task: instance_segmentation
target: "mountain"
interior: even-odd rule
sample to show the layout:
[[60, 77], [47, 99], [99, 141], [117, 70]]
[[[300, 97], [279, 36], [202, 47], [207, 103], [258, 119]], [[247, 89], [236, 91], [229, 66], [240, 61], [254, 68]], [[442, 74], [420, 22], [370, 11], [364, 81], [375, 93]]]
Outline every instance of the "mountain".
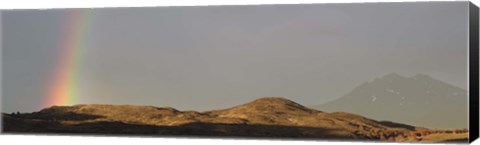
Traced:
[[148, 135], [179, 136], [212, 136], [235, 137], [287, 138], [322, 139], [393, 141], [417, 142], [418, 141], [433, 142], [454, 140], [459, 141], [466, 141], [468, 134], [468, 130], [435, 130], [391, 122], [378, 121], [353, 114], [342, 112], [328, 113], [308, 108], [285, 98], [277, 97], [265, 97], [231, 108], [203, 112], [191, 111], [181, 111], [168, 107], [121, 105], [104, 105], [100, 104], [65, 106], [53, 106], [33, 113], [11, 114], [3, 114], [3, 133], [51, 133], [121, 135]]
[[320, 110], [331, 112], [340, 111], [349, 112], [380, 120], [393, 120], [401, 123], [414, 124], [420, 126], [432, 128], [468, 128], [468, 100], [466, 91], [458, 87], [454, 86], [433, 78], [425, 74], [421, 74], [410, 77], [406, 77], [392, 73], [365, 83], [360, 85], [344, 96], [336, 100], [320, 105], [311, 107]]

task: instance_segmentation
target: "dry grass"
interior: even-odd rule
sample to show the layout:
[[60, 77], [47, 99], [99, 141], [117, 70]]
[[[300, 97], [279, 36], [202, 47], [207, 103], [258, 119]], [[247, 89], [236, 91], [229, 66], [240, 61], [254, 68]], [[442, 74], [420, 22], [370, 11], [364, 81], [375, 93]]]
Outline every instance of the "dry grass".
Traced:
[[[112, 105], [83, 105], [52, 107], [34, 113], [9, 116], [4, 115], [6, 131], [20, 131], [27, 132], [31, 130], [45, 132], [71, 132], [116, 133], [141, 133], [154, 134], [159, 132], [163, 134], [175, 134], [180, 135], [203, 134], [229, 136], [291, 137], [324, 138], [357, 139], [393, 141], [416, 141], [420, 138], [424, 141], [433, 142], [459, 139], [465, 137], [457, 134], [439, 134], [432, 130], [420, 128], [408, 128], [403, 125], [392, 123], [388, 124], [357, 115], [344, 112], [328, 113], [308, 108], [287, 99], [278, 97], [268, 97], [255, 100], [245, 104], [226, 109], [203, 112], [187, 111], [181, 111], [168, 107], [160, 108], [152, 106]], [[422, 132], [420, 136], [416, 136], [416, 132]], [[42, 124], [49, 127], [42, 128]]]
[[469, 133], [451, 134], [442, 133], [440, 134], [432, 134], [421, 137], [422, 138], [422, 142], [446, 142], [455, 141], [462, 142], [460, 141], [467, 142], [469, 137]]

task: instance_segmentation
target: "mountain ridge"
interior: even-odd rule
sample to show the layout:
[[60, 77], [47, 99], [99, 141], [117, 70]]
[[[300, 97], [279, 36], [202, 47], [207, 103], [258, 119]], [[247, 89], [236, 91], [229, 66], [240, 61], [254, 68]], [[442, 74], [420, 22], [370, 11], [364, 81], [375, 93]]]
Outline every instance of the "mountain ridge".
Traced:
[[337, 99], [318, 105], [310, 106], [313, 108], [329, 112], [336, 111], [341, 111], [350, 112], [381, 120], [394, 120], [401, 123], [414, 124], [431, 128], [464, 128], [468, 127], [467, 98], [467, 92], [459, 87], [449, 84], [425, 74], [418, 74], [410, 77], [406, 77], [395, 73], [392, 73], [379, 77], [361, 84], [345, 95]]

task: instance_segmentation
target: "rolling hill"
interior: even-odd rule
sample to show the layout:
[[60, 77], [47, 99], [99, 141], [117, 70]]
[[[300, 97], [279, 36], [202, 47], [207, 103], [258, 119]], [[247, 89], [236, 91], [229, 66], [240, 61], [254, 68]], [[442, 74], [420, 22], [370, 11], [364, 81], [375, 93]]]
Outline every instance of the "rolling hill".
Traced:
[[[79, 134], [107, 135], [178, 136], [200, 136], [225, 137], [272, 138], [313, 139], [359, 140], [384, 141], [395, 141], [416, 142], [420, 141], [431, 142], [436, 142], [453, 140], [458, 141], [467, 141], [468, 130], [435, 130], [391, 122], [383, 122], [344, 112], [338, 112], [328, 113], [308, 108], [290, 100], [279, 97], [265, 97], [231, 108], [203, 112], [191, 111], [181, 111], [168, 107], [92, 104], [88, 105], [56, 106], [46, 108], [37, 112], [17, 114], [3, 114], [3, 132], [8, 133]], [[442, 137], [430, 137], [436, 135]]]

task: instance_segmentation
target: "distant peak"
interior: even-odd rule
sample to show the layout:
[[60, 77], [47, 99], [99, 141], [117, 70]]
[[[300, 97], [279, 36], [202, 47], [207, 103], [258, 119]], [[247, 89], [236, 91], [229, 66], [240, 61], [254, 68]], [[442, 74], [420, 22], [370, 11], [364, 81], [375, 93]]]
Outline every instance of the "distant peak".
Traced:
[[387, 74], [381, 77], [375, 79], [378, 80], [391, 80], [389, 81], [394, 80], [405, 79], [408, 77], [405, 77], [396, 73], [391, 73]]
[[383, 76], [382, 78], [405, 78], [405, 77], [400, 75], [396, 73], [390, 73], [388, 74]]
[[425, 74], [418, 74], [416, 75], [411, 77], [411, 78], [422, 79], [434, 79], [430, 76]]

